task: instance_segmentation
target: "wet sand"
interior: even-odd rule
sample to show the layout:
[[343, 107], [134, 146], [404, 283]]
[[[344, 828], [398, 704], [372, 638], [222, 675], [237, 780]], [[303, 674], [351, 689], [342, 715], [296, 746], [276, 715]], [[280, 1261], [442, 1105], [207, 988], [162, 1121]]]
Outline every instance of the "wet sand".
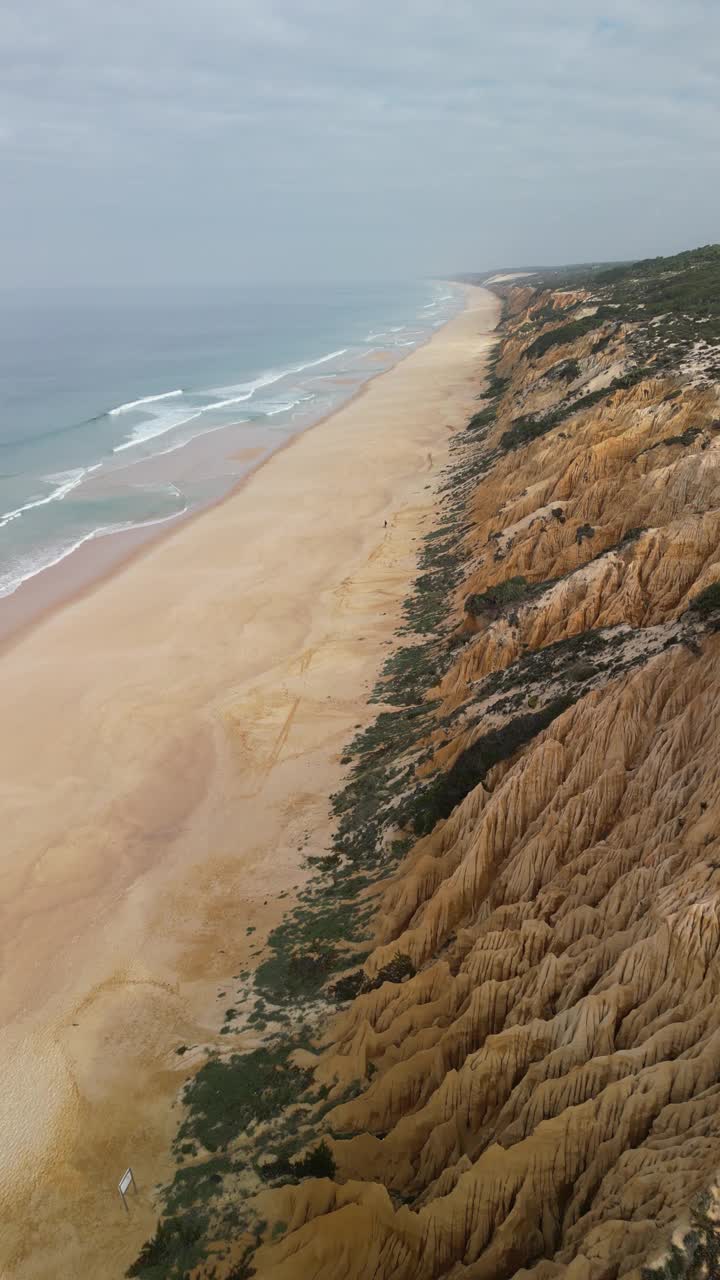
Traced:
[[[177, 1046], [213, 1043], [224, 1014], [223, 981], [250, 964], [302, 881], [303, 854], [323, 851], [328, 833], [328, 798], [341, 780], [340, 754], [356, 726], [372, 718], [365, 701], [388, 649], [414, 569], [418, 538], [433, 518], [435, 481], [446, 459], [449, 436], [473, 411], [498, 303], [484, 290], [469, 290], [468, 308], [404, 361], [368, 384], [359, 396], [271, 457], [232, 496], [135, 556], [131, 563], [43, 618], [0, 658], [0, 775], [4, 804], [0, 986], [0, 1133], [0, 1274], [29, 1280], [61, 1274], [119, 1278], [156, 1222], [153, 1185], [169, 1172], [169, 1144], [179, 1113], [172, 1103], [195, 1055], [177, 1056]], [[126, 1217], [117, 1190], [118, 1177], [132, 1163], [139, 1187]]]

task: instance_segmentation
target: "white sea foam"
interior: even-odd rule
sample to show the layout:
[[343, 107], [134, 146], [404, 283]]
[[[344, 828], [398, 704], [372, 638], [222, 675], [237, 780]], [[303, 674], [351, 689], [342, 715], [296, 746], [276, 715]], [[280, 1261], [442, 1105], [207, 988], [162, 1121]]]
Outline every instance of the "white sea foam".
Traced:
[[[314, 368], [347, 353], [348, 347], [328, 353], [314, 360], [302, 363], [280, 370], [267, 370], [256, 378], [244, 383], [218, 388], [212, 393], [223, 397], [204, 405], [191, 414], [178, 417], [176, 413], [155, 413], [148, 408], [149, 419], [138, 425], [129, 437], [113, 448], [115, 454], [144, 444], [206, 414], [251, 400], [256, 391], [271, 385], [290, 375]], [[159, 396], [146, 398], [120, 408], [125, 409], [141, 407], [156, 401], [185, 393], [178, 391]], [[283, 404], [282, 409], [274, 407], [268, 412], [276, 413], [292, 407], [299, 401], [294, 401], [288, 405]], [[235, 392], [231, 396], [223, 396], [224, 392]], [[264, 411], [260, 404], [253, 407]], [[111, 411], [117, 413], [120, 409]]]
[[290, 372], [300, 372], [305, 370], [327, 362], [330, 360], [337, 358], [347, 353], [348, 348], [343, 348], [325, 355], [315, 360], [301, 364], [293, 368]]
[[[347, 353], [348, 348], [343, 348], [326, 354], [317, 359], [292, 366], [279, 370], [268, 370], [251, 381], [222, 387], [216, 389], [217, 393], [221, 394], [227, 391], [245, 392], [249, 394], [237, 397], [238, 401], [251, 398], [252, 394], [257, 390], [273, 384], [288, 376], [316, 367]], [[208, 406], [208, 408], [218, 407], [217, 404]]]
[[[252, 390], [246, 390], [241, 394], [210, 402], [191, 414], [179, 417], [175, 414], [154, 415], [148, 420], [138, 425], [128, 438], [113, 448], [113, 454], [144, 444], [205, 415], [250, 400], [257, 390], [279, 380], [283, 374], [272, 377], [266, 375], [253, 381]], [[312, 395], [297, 398], [288, 403], [279, 404], [272, 402], [266, 407], [265, 402], [259, 401], [252, 407], [255, 411], [270, 415], [292, 408], [303, 400], [312, 398]], [[321, 361], [311, 362], [315, 364], [322, 363], [331, 357], [324, 357]]]
[[199, 437], [204, 437], [217, 431], [226, 430], [235, 426], [240, 426], [252, 420], [245, 418], [239, 418], [230, 423], [221, 423], [203, 430], [194, 432], [177, 442], [164, 449], [156, 451], [153, 455], [153, 458], [161, 457], [184, 448]]
[[201, 416], [204, 411], [201, 410], [195, 413], [178, 418], [172, 415], [165, 417], [154, 417], [149, 421], [143, 423], [137, 427], [129, 438], [113, 448], [114, 454], [146, 443], [180, 426]]
[[131, 521], [101, 526], [91, 531], [59, 550], [46, 548], [31, 559], [26, 560], [22, 568], [18, 567], [17, 571], [0, 576], [0, 598], [12, 595], [25, 582], [60, 563], [88, 542], [112, 534], [164, 524], [185, 514], [190, 507], [186, 502], [182, 509], [169, 515], [140, 522]]
[[127, 402], [108, 411], [108, 416], [114, 416], [140, 408], [144, 405], [180, 396], [184, 394], [182, 389], [177, 389], [162, 393], [141, 398], [132, 402]]
[[265, 410], [266, 416], [270, 417], [289, 410], [296, 406], [299, 402], [298, 400], [279, 404]]
[[300, 404], [316, 398], [313, 394], [298, 396], [288, 401], [260, 401], [253, 407], [257, 412], [269, 417], [274, 416], [280, 413], [289, 411]]
[[49, 494], [31, 500], [19, 507], [0, 515], [0, 530], [12, 521], [22, 516], [24, 512], [46, 505], [52, 502], [62, 500], [73, 490], [81, 484], [86, 475], [99, 469], [103, 465], [99, 463], [92, 466], [59, 473], [43, 478], [49, 483], [59, 482]]
[[252, 397], [253, 391], [241, 395], [213, 402], [203, 407], [200, 412], [205, 413], [214, 410], [221, 409], [234, 404], [243, 402]]

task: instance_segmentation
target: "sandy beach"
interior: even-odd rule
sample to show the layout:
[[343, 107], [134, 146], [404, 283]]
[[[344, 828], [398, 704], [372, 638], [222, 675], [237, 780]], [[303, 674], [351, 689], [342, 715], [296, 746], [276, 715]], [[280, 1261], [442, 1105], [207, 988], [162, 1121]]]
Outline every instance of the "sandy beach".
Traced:
[[[0, 772], [4, 817], [0, 991], [0, 1133], [0, 1276], [36, 1280], [63, 1275], [119, 1278], [156, 1222], [153, 1188], [170, 1171], [170, 1143], [179, 1113], [177, 1093], [194, 1059], [176, 1048], [213, 1042], [223, 1017], [223, 981], [253, 963], [302, 882], [304, 854], [323, 851], [328, 831], [328, 799], [341, 778], [340, 755], [355, 726], [371, 718], [365, 700], [387, 653], [414, 570], [418, 537], [433, 521], [436, 485], [451, 436], [474, 409], [500, 304], [483, 289], [468, 289], [467, 309], [400, 364], [370, 382], [356, 398], [263, 463], [231, 497], [187, 523], [79, 596], [45, 616], [0, 656]], [[139, 1187], [125, 1216], [116, 1183], [130, 1163]]]

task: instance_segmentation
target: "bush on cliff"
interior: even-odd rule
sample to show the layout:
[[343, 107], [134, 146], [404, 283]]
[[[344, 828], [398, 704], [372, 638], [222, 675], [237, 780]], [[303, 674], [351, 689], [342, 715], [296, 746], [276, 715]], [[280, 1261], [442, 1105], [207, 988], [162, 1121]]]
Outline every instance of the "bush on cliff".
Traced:
[[507, 759], [544, 729], [560, 714], [572, 704], [573, 698], [565, 697], [551, 702], [537, 712], [520, 715], [500, 728], [491, 730], [463, 751], [447, 773], [440, 774], [412, 800], [410, 817], [417, 835], [428, 834], [439, 820], [447, 818], [458, 804], [480, 783], [493, 766]]
[[603, 309], [599, 308], [593, 316], [586, 316], [559, 326], [537, 337], [527, 348], [525, 354], [531, 360], [539, 358], [555, 346], [570, 344], [598, 327], [606, 318]]
[[696, 596], [689, 605], [689, 609], [705, 618], [720, 608], [720, 580], [710, 585]]
[[485, 613], [495, 614], [508, 604], [518, 602], [528, 594], [528, 582], [524, 576], [518, 575], [489, 588], [484, 593], [473, 593], [467, 597], [464, 606], [467, 613], [474, 617], [478, 617]]

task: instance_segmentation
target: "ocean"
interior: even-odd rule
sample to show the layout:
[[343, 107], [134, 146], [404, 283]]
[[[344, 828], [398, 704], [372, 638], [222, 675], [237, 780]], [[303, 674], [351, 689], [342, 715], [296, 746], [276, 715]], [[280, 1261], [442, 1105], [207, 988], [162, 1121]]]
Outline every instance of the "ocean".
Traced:
[[390, 367], [463, 307], [463, 288], [437, 281], [393, 285], [230, 287], [152, 290], [0, 291], [0, 599], [67, 557], [85, 543], [124, 530], [166, 524], [222, 496], [251, 468], [293, 435], [336, 408], [372, 376]]

